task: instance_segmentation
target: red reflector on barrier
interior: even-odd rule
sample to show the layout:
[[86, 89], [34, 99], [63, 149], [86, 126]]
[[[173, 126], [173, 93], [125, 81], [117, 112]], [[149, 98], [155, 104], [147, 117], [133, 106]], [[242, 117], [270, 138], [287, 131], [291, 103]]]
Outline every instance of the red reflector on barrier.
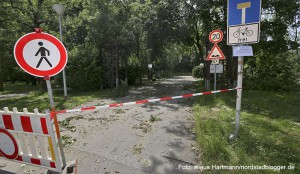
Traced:
[[41, 165], [41, 161], [39, 159], [31, 158], [31, 162], [32, 164]]
[[56, 166], [55, 162], [50, 162], [50, 167], [52, 168], [56, 168]]

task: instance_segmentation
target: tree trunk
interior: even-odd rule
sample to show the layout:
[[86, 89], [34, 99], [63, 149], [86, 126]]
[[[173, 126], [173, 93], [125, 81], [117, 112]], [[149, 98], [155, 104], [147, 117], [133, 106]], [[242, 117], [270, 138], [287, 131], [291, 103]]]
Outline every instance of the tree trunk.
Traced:
[[195, 28], [196, 40], [194, 41], [194, 45], [195, 44], [197, 48], [197, 52], [200, 60], [200, 62], [204, 62], [203, 51], [200, 41], [200, 36], [198, 30], [197, 24], [195, 24]]
[[[207, 91], [211, 90], [210, 89], [210, 69], [211, 61], [206, 61], [205, 64], [205, 75], [204, 73], [206, 85], [205, 86]], [[208, 51], [212, 50], [210, 48], [209, 42], [210, 41], [206, 40], [206, 52], [208, 55]]]
[[127, 86], [128, 84], [128, 58], [129, 57], [125, 56], [125, 82]]
[[46, 79], [45, 81], [44, 78], [40, 78], [41, 90], [45, 92], [47, 91]]
[[99, 50], [98, 59], [99, 62], [98, 62], [101, 69], [100, 72], [101, 70], [100, 75], [100, 79], [103, 79], [101, 80], [100, 81], [100, 87], [101, 85], [100, 89], [103, 89], [105, 85], [104, 83], [105, 79], [104, 71], [103, 60], [103, 49], [99, 46], [98, 45]]
[[4, 91], [4, 81], [3, 76], [2, 63], [2, 58], [0, 55], [0, 91]]
[[109, 56], [110, 54], [111, 65], [113, 65], [109, 67], [111, 67], [111, 71], [110, 69], [111, 73], [110, 84], [110, 88], [113, 88], [114, 86], [114, 82], [113, 82], [115, 78], [114, 73], [114, 66], [113, 66], [115, 62], [114, 61], [113, 51], [111, 48], [109, 54], [110, 52]]
[[4, 91], [4, 83], [3, 74], [0, 69], [0, 91]]
[[139, 60], [140, 58], [140, 53], [141, 47], [140, 42], [140, 38], [138, 33], [135, 34], [136, 44], [136, 55]]
[[232, 77], [233, 80], [233, 84], [235, 88], [237, 85], [237, 78], [238, 72], [237, 74], [238, 68], [238, 59], [237, 58], [233, 58], [233, 62], [234, 68], [233, 67], [234, 74], [233, 79]]
[[116, 43], [116, 63], [115, 61], [116, 65], [116, 89], [118, 89], [119, 85], [119, 62], [118, 51], [118, 47]]

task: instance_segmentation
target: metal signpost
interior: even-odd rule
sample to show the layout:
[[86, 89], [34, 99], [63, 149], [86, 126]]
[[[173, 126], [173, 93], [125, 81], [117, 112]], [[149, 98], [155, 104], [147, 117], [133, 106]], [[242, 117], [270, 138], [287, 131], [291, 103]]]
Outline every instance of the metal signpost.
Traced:
[[[59, 21], [60, 35], [60, 39], [62, 43], [62, 16], [66, 10], [67, 9], [63, 6], [59, 4], [55, 4], [54, 3], [53, 8], [59, 16]], [[64, 97], [66, 101], [67, 99], [67, 89], [66, 76], [65, 69], [63, 69], [63, 77], [64, 93]]]
[[[57, 74], [63, 70], [67, 62], [67, 53], [66, 49], [62, 43], [55, 37], [47, 33], [43, 33], [41, 28], [35, 28], [35, 32], [26, 34], [19, 39], [16, 43], [14, 49], [14, 56], [16, 61], [21, 68], [28, 73], [34, 76], [40, 77], [44, 77], [46, 81], [51, 108], [54, 113], [55, 107], [54, 103], [50, 77]], [[66, 162], [63, 149], [58, 123], [56, 115], [54, 115], [54, 120], [58, 141], [59, 147], [61, 152], [63, 167], [66, 166]]]
[[223, 37], [223, 32], [220, 30], [213, 30], [209, 35], [209, 39], [211, 43], [214, 43], [214, 45], [209, 54], [206, 60], [212, 60], [212, 66], [210, 68], [211, 70], [213, 65], [214, 67], [214, 72], [210, 71], [210, 73], [214, 73], [214, 90], [216, 90], [217, 86], [217, 65], [219, 64], [219, 60], [224, 60], [225, 58], [224, 54], [223, 53], [217, 44], [218, 43], [222, 41]]
[[[217, 76], [216, 67], [216, 63], [214, 66], [215, 69], [214, 74], [214, 92], [216, 90], [217, 86]], [[215, 95], [216, 95], [216, 94], [215, 93]]]
[[[261, 0], [228, 0], [228, 19], [227, 23], [228, 27], [227, 28], [227, 45], [239, 45], [255, 43], [259, 42], [260, 27], [261, 5]], [[230, 135], [230, 139], [234, 139], [238, 137], [239, 133], [240, 125], [240, 117], [241, 107], [242, 91], [243, 69], [243, 54], [238, 54], [238, 72], [237, 93], [236, 108], [235, 125], [235, 129], [234, 133]]]
[[[212, 65], [211, 66], [214, 66], [214, 71], [212, 72], [211, 70], [210, 73], [214, 73], [214, 90], [216, 90], [217, 86], [217, 65], [219, 65], [219, 59], [215, 59], [217, 60], [212, 60]], [[212, 67], [209, 68], [211, 69]]]
[[[55, 4], [54, 3], [53, 8], [59, 16], [59, 21], [60, 35], [60, 39], [62, 43], [62, 16], [63, 14], [66, 10], [67, 9], [63, 6], [59, 4]], [[66, 101], [67, 99], [67, 89], [66, 78], [65, 69], [63, 69], [63, 79], [64, 93], [64, 97]]]
[[216, 90], [217, 86], [217, 73], [223, 73], [223, 65], [221, 64], [212, 64], [210, 67], [210, 73], [214, 73], [214, 90]]
[[215, 73], [220, 74], [218, 73], [223, 73], [223, 64], [219, 64], [217, 65], [211, 65], [210, 68], [210, 73]]

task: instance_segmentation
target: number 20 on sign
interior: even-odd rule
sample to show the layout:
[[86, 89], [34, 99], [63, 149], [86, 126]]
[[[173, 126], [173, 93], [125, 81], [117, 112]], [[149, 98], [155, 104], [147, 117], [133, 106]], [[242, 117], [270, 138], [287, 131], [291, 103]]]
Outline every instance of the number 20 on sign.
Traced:
[[223, 32], [220, 30], [214, 30], [210, 33], [209, 38], [210, 42], [213, 43], [218, 43], [222, 41], [223, 37]]

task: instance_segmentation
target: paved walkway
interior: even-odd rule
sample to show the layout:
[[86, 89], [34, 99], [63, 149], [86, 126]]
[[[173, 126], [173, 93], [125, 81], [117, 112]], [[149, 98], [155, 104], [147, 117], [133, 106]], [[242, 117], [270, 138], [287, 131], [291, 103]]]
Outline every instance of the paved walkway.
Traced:
[[[157, 173], [161, 174], [192, 173], [199, 173], [199, 171], [190, 171], [182, 170], [180, 166], [191, 165], [196, 165], [199, 160], [193, 148], [195, 144], [195, 136], [193, 130], [194, 123], [192, 110], [193, 98], [185, 99], [175, 100], [139, 105], [126, 106], [113, 109], [107, 109], [96, 111], [89, 111], [78, 113], [59, 114], [58, 119], [62, 121], [69, 118], [72, 129], [65, 128], [61, 128], [61, 134], [64, 135], [75, 142], [64, 149], [68, 161], [79, 159], [78, 174], [95, 173], [111, 174], [118, 173], [130, 174]], [[128, 95], [120, 98], [95, 100], [78, 107], [109, 104], [118, 102], [127, 102], [146, 99], [180, 95], [193, 92], [185, 86], [192, 85], [195, 80], [189, 76], [179, 76], [172, 78], [157, 80], [154, 84], [144, 86], [130, 90]], [[20, 169], [21, 163], [16, 167], [8, 167], [12, 164], [8, 163], [6, 167], [0, 168], [0, 174], [4, 170], [19, 173], [23, 173]], [[28, 169], [33, 168], [28, 165]], [[36, 173], [40, 169], [35, 169]], [[0, 166], [2, 164], [0, 159]]]

